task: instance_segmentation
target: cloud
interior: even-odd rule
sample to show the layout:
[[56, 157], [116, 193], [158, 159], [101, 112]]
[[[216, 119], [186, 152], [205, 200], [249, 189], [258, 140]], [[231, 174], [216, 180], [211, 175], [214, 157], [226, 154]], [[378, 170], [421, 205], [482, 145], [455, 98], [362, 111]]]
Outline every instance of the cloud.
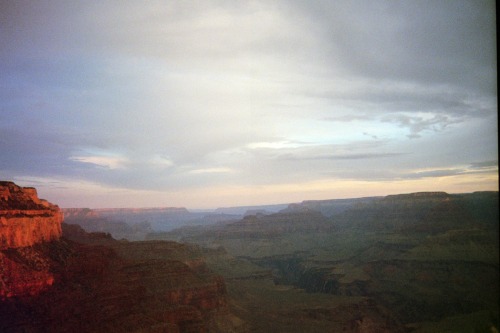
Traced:
[[443, 169], [427, 169], [409, 172], [401, 176], [404, 178], [409, 179], [436, 178], [440, 178], [461, 175], [473, 175], [488, 174], [493, 175], [498, 174], [498, 161], [485, 161], [483, 162], [476, 162], [466, 166], [460, 167], [455, 167]]
[[352, 75], [426, 84], [441, 84], [465, 86], [475, 91], [486, 89], [492, 92], [490, 82], [494, 79], [495, 55], [495, 47], [491, 42], [492, 33], [490, 24], [494, 21], [494, 1], [483, 1], [475, 3], [461, 1], [432, 3], [431, 1], [394, 3], [381, 1], [367, 3], [356, 1], [336, 2], [320, 1], [314, 7], [302, 2], [300, 9], [309, 13], [310, 17], [323, 32], [329, 56], [335, 56]]
[[465, 91], [453, 90], [445, 86], [424, 87], [413, 84], [409, 85], [403, 82], [381, 83], [376, 85], [366, 84], [363, 88], [341, 93], [332, 92], [316, 93], [310, 95], [330, 100], [336, 103], [352, 105], [356, 108], [357, 112], [324, 117], [323, 120], [339, 123], [348, 122], [379, 122], [392, 123], [408, 130], [407, 135], [410, 138], [420, 137], [422, 131], [441, 131], [447, 127], [474, 119], [481, 118], [490, 119], [494, 114], [496, 99], [476, 95]]
[[170, 158], [159, 155], [155, 155], [150, 158], [149, 163], [151, 165], [154, 167], [163, 168], [169, 168], [174, 166], [174, 163]]
[[224, 173], [231, 173], [235, 171], [231, 169], [224, 167], [214, 167], [212, 168], [197, 169], [191, 170], [190, 169], [189, 173], [194, 174], [205, 174]]
[[415, 116], [409, 115], [400, 114], [396, 115], [390, 115], [383, 118], [382, 121], [385, 122], [395, 123], [402, 127], [408, 128], [410, 133], [408, 135], [409, 138], [419, 138], [422, 131], [441, 131], [450, 125], [454, 123], [461, 122], [459, 121], [450, 119], [446, 116], [442, 115], [422, 116]]
[[498, 169], [498, 160], [490, 160], [492, 161], [487, 161], [477, 162], [471, 163], [470, 168], [473, 169]]
[[374, 159], [385, 158], [392, 157], [390, 158], [399, 157], [405, 154], [403, 153], [396, 153], [390, 152], [392, 153], [362, 153], [340, 154], [320, 155], [308, 157], [292, 156], [286, 156], [286, 159], [291, 159], [291, 160], [295, 159], [310, 160], [359, 160]]
[[494, 172], [480, 161], [497, 161], [497, 112], [494, 1], [413, 2], [309, 1], [239, 1], [181, 1], [137, 3], [133, 1], [37, 2], [2, 2], [0, 14], [0, 145], [0, 178], [63, 180], [68, 187], [92, 183], [101, 194], [110, 189], [145, 191], [152, 194], [196, 191], [198, 199], [208, 195], [202, 190], [216, 187], [219, 194], [223, 189], [268, 186], [293, 189], [297, 183], [319, 184], [327, 179], [397, 180], [466, 177], [474, 171]]
[[100, 167], [104, 167], [112, 170], [115, 169], [122, 169], [126, 168], [126, 165], [128, 161], [127, 159], [122, 157], [116, 156], [73, 156], [69, 158], [71, 160], [79, 162], [92, 164]]
[[403, 175], [403, 178], [410, 179], [432, 178], [439, 178], [444, 177], [453, 176], [465, 173], [467, 171], [464, 169], [438, 169], [436, 170], [431, 170], [419, 171]]

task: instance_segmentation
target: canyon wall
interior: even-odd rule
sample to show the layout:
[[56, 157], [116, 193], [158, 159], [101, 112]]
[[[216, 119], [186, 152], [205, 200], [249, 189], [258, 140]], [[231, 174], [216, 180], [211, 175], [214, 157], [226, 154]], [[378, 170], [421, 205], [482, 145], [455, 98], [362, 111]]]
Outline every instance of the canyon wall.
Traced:
[[0, 300], [7, 297], [35, 295], [51, 286], [54, 281], [54, 274], [49, 270], [50, 262], [47, 256], [32, 248], [35, 245], [42, 245], [47, 242], [58, 239], [62, 236], [61, 225], [63, 217], [61, 211], [57, 206], [38, 198], [36, 190], [32, 188], [25, 188], [18, 186], [12, 182], [0, 181]]
[[[58, 207], [38, 198], [35, 188], [22, 188], [11, 182], [0, 182], [0, 332], [180, 332], [236, 332], [241, 321], [230, 313], [224, 279], [210, 271], [204, 262], [200, 248], [177, 243], [156, 241], [146, 242], [117, 241], [106, 233], [87, 233], [77, 225], [62, 223], [63, 215]], [[72, 210], [68, 214], [92, 216], [92, 210]]]
[[35, 244], [58, 239], [62, 236], [61, 225], [63, 216], [59, 207], [37, 197], [36, 189], [28, 187], [20, 187], [12, 182], [0, 181], [0, 250], [30, 246]]

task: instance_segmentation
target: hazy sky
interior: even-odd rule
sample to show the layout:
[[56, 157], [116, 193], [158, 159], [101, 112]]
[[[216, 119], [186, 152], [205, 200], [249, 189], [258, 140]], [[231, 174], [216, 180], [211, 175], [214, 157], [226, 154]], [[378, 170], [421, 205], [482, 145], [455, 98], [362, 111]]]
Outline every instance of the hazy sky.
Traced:
[[190, 208], [293, 202], [309, 199], [340, 198], [436, 190], [459, 192], [498, 189], [498, 176], [495, 2], [478, 0], [384, 1], [291, 1], [13, 1], [0, 1], [0, 179], [37, 187], [40, 196], [64, 207], [184, 206]]

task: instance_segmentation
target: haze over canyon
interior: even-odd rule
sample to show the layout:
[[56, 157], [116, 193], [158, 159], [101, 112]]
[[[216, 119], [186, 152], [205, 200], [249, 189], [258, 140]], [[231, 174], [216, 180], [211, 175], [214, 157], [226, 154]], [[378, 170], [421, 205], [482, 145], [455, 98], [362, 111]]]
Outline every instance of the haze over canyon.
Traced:
[[378, 197], [308, 201], [286, 205], [222, 208], [214, 212], [194, 212], [181, 208], [135, 209], [64, 209], [40, 199], [34, 188], [22, 188], [11, 182], [1, 181], [0, 189], [0, 331], [5, 332], [351, 332], [496, 332], [499, 327], [499, 221], [498, 192], [451, 194], [443, 192], [425, 192]]
[[348, 332], [352, 333], [499, 332], [498, 108], [496, 2], [492, 0], [252, 0], [248, 1], [198, 0], [143, 1], [129, 0], [43, 1], [1, 0], [0, 9], [0, 332], [169, 332], [180, 333], [235, 332]]

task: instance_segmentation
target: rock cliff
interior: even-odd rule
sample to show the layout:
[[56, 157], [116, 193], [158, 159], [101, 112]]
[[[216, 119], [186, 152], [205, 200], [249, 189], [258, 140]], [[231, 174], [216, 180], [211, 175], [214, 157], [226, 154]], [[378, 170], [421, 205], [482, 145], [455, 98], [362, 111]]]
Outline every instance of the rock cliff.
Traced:
[[[0, 182], [1, 243], [0, 254], [0, 332], [226, 332], [238, 331], [233, 322], [238, 319], [229, 312], [225, 283], [223, 279], [209, 270], [205, 264], [200, 247], [160, 241], [144, 242], [117, 241], [107, 233], [87, 233], [80, 226], [61, 223], [63, 218], [58, 207], [38, 198], [35, 189], [20, 187], [11, 182]], [[76, 211], [72, 213], [93, 213], [90, 211]]]
[[33, 296], [50, 287], [54, 282], [54, 275], [49, 269], [49, 259], [33, 248], [33, 246], [60, 239], [62, 233], [61, 229], [62, 213], [58, 207], [44, 200], [39, 199], [35, 188], [22, 188], [11, 182], [0, 181], [0, 300], [12, 297], [25, 296]]
[[250, 331], [261, 332], [447, 332], [498, 332], [499, 269], [498, 214], [498, 192], [482, 192], [455, 194], [439, 192], [405, 194], [374, 198], [310, 201], [290, 206], [279, 213], [266, 216], [249, 216], [237, 222], [201, 228], [184, 229], [161, 235], [162, 239], [179, 239], [215, 249], [225, 248], [225, 252], [214, 252], [208, 262], [211, 267], [225, 277], [233, 313], [246, 322]]
[[0, 250], [30, 246], [35, 244], [58, 239], [62, 236], [61, 225], [63, 217], [59, 207], [37, 197], [36, 189], [27, 187], [24, 188], [16, 185], [12, 182], [0, 181]]
[[80, 226], [63, 223], [63, 237], [59, 242], [46, 243], [38, 247], [46, 247], [52, 243], [50, 264], [56, 278], [53, 287], [35, 297], [0, 303], [0, 332], [33, 332], [185, 332], [237, 332], [227, 305], [227, 293], [223, 279], [209, 270], [204, 263], [201, 250], [197, 247], [162, 241], [140, 242], [117, 241], [104, 233], [86, 233]]

